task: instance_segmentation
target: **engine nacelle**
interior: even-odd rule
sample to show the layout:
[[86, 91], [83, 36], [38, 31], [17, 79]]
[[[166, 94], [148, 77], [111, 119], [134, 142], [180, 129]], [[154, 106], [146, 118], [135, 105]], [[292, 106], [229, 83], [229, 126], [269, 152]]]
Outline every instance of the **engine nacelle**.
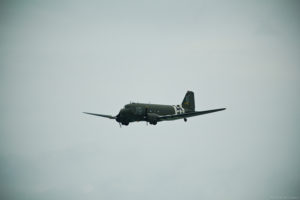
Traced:
[[159, 115], [158, 115], [154, 113], [148, 113], [147, 116], [147, 121], [151, 124], [156, 125], [158, 121]]

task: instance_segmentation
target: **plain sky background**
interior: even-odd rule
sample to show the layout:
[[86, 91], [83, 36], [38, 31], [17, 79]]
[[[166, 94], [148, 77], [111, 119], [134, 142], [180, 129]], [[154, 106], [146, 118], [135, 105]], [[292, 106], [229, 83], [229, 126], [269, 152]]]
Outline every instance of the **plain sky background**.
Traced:
[[[300, 55], [300, 3], [296, 1], [171, 1], [164, 0], [142, 1], [115, 1], [1, 1], [0, 8], [0, 198], [22, 200], [84, 199], [173, 200], [189, 199], [274, 200], [300, 200]], [[167, 104], [180, 104], [187, 89], [195, 92], [196, 110], [201, 110], [227, 107], [226, 111], [190, 118], [186, 124], [183, 120], [159, 123], [155, 126], [148, 126], [144, 123], [133, 123], [121, 129], [115, 121], [82, 114], [84, 111], [116, 115], [123, 106], [131, 101]]]

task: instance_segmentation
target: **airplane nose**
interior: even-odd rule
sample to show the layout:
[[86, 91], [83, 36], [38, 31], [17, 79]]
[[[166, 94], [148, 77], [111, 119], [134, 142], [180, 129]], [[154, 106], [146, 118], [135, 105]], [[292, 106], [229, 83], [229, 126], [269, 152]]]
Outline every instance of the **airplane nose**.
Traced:
[[121, 109], [119, 113], [121, 115], [123, 115], [125, 111], [125, 109]]
[[127, 114], [128, 116], [128, 112], [129, 110], [124, 108], [123, 109], [122, 108], [117, 116], [116, 121], [121, 122], [125, 117], [126, 119]]
[[119, 113], [121, 117], [122, 117], [126, 116], [129, 110], [127, 109], [121, 109]]

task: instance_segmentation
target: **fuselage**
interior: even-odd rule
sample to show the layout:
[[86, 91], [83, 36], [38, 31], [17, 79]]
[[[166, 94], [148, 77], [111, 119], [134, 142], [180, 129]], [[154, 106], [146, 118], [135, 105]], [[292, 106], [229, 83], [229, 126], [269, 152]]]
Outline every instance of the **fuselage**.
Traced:
[[134, 103], [129, 103], [131, 104], [126, 104], [123, 109], [121, 109], [117, 118], [117, 121], [122, 122], [120, 123], [126, 124], [130, 122], [139, 121], [146, 121], [145, 115], [147, 114], [149, 119], [149, 117], [154, 119], [157, 116], [174, 115], [178, 114], [182, 114], [186, 112], [184, 108], [183, 109], [181, 105], [168, 105], [154, 104]]

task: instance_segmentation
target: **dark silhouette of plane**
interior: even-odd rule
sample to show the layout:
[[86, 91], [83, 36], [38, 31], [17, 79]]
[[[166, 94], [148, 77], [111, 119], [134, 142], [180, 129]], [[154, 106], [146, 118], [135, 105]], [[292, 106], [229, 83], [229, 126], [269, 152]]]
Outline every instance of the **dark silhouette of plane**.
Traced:
[[144, 121], [148, 122], [153, 125], [157, 125], [157, 122], [164, 121], [182, 119], [186, 122], [188, 117], [192, 117], [219, 111], [225, 110], [225, 108], [201, 111], [195, 111], [194, 93], [188, 90], [185, 96], [181, 105], [165, 105], [153, 104], [135, 103], [131, 103], [126, 105], [120, 110], [119, 114], [115, 116], [107, 115], [93, 113], [83, 112], [86, 114], [94, 115], [111, 119], [115, 119], [118, 122], [123, 125], [127, 125], [131, 122], [135, 122]]

